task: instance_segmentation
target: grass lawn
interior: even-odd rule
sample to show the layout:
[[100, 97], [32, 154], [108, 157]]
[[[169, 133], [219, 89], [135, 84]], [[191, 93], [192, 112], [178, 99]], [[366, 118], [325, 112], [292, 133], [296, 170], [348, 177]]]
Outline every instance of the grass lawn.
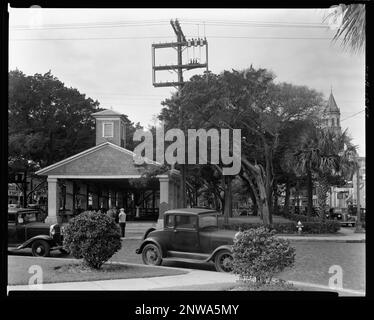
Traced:
[[110, 263], [104, 264], [100, 270], [93, 270], [82, 265], [80, 260], [57, 259], [53, 258], [23, 257], [19, 256], [8, 256], [8, 285], [27, 285], [33, 273], [28, 273], [30, 266], [37, 265], [41, 267], [43, 272], [43, 283], [54, 283], [67, 282], [90, 281], [119, 279], [136, 278], [142, 278], [162, 276], [180, 275], [188, 272], [181, 270], [170, 269], [155, 267], [127, 265]]

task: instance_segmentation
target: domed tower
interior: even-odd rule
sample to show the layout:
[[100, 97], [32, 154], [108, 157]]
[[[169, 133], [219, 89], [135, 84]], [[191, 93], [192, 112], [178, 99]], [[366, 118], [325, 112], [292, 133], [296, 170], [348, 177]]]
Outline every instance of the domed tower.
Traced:
[[324, 114], [324, 128], [335, 131], [337, 133], [341, 132], [340, 121], [340, 110], [337, 105], [333, 95], [332, 90], [331, 91], [328, 102], [323, 114]]

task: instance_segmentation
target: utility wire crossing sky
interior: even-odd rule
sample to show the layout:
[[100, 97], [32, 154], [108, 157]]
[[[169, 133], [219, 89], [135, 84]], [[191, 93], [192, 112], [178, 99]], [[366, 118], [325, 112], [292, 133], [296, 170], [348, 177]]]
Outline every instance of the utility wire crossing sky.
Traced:
[[[365, 54], [353, 54], [342, 49], [340, 41], [332, 41], [335, 31], [325, 20], [330, 10], [324, 9], [156, 9], [20, 9], [9, 8], [10, 23], [9, 48], [9, 70], [17, 68], [29, 75], [49, 71], [67, 85], [75, 88], [100, 103], [101, 107], [108, 108], [127, 114], [132, 122], [139, 122], [145, 127], [155, 124], [155, 115], [162, 109], [160, 102], [171, 95], [175, 88], [153, 88], [152, 83], [152, 69], [151, 47], [152, 43], [175, 41], [175, 35], [170, 25], [170, 20], [178, 18], [186, 38], [206, 38], [209, 45], [209, 70], [215, 73], [233, 69], [239, 70], [247, 68], [252, 64], [254, 68], [265, 68], [275, 72], [278, 82], [287, 82], [297, 85], [305, 85], [323, 93], [327, 101], [332, 86], [335, 99], [340, 110], [343, 129], [348, 128], [354, 144], [358, 144], [360, 155], [365, 156]], [[171, 50], [160, 60], [169, 65], [176, 59], [176, 52]], [[184, 79], [202, 71], [184, 73]]]

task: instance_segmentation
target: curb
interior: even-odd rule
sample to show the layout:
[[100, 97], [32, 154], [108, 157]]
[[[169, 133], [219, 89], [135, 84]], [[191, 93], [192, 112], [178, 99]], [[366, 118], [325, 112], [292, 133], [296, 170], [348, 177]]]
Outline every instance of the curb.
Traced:
[[361, 291], [357, 290], [340, 288], [331, 288], [328, 286], [317, 284], [305, 282], [301, 282], [297, 281], [287, 280], [287, 282], [291, 283], [296, 286], [307, 287], [320, 289], [324, 290], [331, 291], [339, 293], [347, 294], [364, 296], [366, 295], [365, 291]]
[[281, 236], [278, 238], [285, 239], [286, 239], [290, 241], [301, 242], [331, 242], [350, 243], [366, 243], [366, 239], [338, 239], [334, 238], [332, 239], [324, 238], [318, 239], [320, 238], [310, 238], [304, 237], [306, 238], [301, 238], [285, 237]]

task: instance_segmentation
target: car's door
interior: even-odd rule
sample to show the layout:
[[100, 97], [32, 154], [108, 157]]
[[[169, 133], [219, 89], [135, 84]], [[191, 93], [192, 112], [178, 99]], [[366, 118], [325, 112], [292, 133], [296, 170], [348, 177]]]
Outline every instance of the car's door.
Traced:
[[172, 245], [173, 251], [192, 252], [200, 252], [200, 247], [198, 234], [197, 223], [197, 215], [175, 215], [175, 222], [174, 235]]

